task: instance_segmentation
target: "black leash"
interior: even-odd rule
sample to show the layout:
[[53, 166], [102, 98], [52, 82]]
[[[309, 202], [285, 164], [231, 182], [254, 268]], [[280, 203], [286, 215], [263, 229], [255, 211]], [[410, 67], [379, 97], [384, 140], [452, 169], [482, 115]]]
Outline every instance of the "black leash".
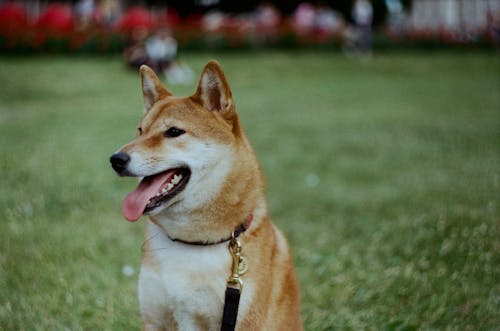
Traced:
[[240, 296], [241, 293], [239, 289], [234, 288], [230, 287], [226, 287], [225, 300], [222, 322], [221, 331], [232, 331], [235, 329], [237, 318]]

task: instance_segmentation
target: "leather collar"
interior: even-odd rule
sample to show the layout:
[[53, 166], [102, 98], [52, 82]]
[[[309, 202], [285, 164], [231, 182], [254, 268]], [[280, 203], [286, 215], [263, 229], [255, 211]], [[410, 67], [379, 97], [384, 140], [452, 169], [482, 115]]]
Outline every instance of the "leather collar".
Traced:
[[173, 241], [189, 245], [200, 246], [207, 246], [216, 245], [225, 242], [227, 242], [238, 237], [249, 228], [253, 219], [253, 215], [251, 212], [247, 217], [244, 222], [237, 226], [232, 233], [230, 237], [221, 239], [217, 241], [213, 242], [195, 241], [189, 241], [181, 239], [175, 238], [170, 237], [167, 232], [168, 238]]

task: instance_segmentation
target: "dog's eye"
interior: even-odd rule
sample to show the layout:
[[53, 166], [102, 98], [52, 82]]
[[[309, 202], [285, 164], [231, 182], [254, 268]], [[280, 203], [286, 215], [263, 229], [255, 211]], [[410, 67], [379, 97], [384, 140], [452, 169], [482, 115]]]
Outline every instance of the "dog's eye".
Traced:
[[181, 129], [174, 127], [172, 127], [170, 128], [164, 132], [164, 136], [170, 138], [174, 138], [179, 136], [185, 133], [185, 131]]
[[138, 130], [138, 134], [141, 135], [142, 135], [142, 129], [143, 128], [139, 127], [136, 129]]

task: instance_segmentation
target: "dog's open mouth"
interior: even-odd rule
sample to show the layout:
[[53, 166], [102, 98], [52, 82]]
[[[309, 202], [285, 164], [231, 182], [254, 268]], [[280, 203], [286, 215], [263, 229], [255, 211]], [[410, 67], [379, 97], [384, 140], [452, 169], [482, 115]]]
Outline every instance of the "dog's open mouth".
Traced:
[[185, 188], [191, 173], [188, 168], [175, 168], [153, 175], [145, 177], [142, 179], [135, 191], [129, 193], [124, 200], [122, 211], [126, 219], [130, 221], [136, 221], [144, 214], [152, 211], [171, 199], [178, 194]]

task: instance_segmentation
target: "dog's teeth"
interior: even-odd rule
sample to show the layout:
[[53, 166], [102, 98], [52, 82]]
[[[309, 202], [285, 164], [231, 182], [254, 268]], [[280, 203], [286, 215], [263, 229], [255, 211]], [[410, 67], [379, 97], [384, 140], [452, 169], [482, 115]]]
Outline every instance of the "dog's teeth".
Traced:
[[167, 185], [167, 186], [166, 190], [169, 191], [174, 187], [174, 184], [170, 183]]
[[182, 175], [178, 174], [176, 174], [173, 178], [172, 183], [174, 184], [178, 184], [182, 178]]
[[161, 193], [165, 193], [169, 190], [168, 187], [167, 188], [163, 188], [161, 191]]

